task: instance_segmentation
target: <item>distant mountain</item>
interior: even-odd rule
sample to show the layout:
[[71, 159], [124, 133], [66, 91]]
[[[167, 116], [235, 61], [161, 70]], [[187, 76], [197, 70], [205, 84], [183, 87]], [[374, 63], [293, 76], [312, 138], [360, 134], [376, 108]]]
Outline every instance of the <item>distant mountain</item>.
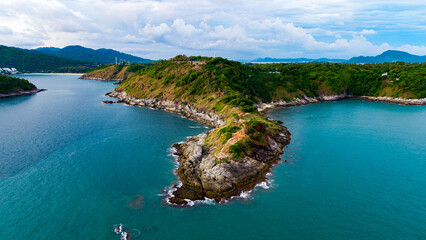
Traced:
[[413, 55], [406, 52], [393, 50], [388, 50], [377, 56], [370, 56], [364, 57], [366, 56], [353, 57], [346, 62], [351, 63], [375, 63], [394, 62], [411, 62], [409, 63], [418, 62], [426, 62], [426, 56], [423, 56]]
[[418, 62], [426, 62], [426, 56], [419, 56], [410, 54], [406, 52], [393, 50], [388, 50], [377, 56], [364, 56], [354, 57], [348, 60], [342, 59], [335, 59], [321, 58], [317, 59], [299, 58], [259, 58], [246, 62], [259, 63], [295, 63], [318, 62], [343, 63], [354, 63], [358, 64], [367, 63], [373, 63], [396, 62], [411, 62], [409, 63]]
[[88, 62], [92, 62], [100, 64], [115, 63], [117, 58], [118, 63], [124, 61], [134, 63], [146, 63], [153, 62], [153, 60], [146, 59], [127, 54], [110, 49], [104, 49], [104, 48], [96, 50], [90, 48], [86, 48], [81, 46], [76, 45], [74, 46], [69, 46], [62, 48], [46, 47], [35, 49], [34, 51], [59, 57], [62, 57], [75, 60]]
[[5, 68], [16, 68], [20, 72], [57, 72], [64, 73], [68, 72], [79, 73], [86, 72], [91, 69], [95, 67], [94, 63], [85, 62], [48, 55], [24, 49], [17, 48], [13, 47], [9, 47], [0, 45], [0, 67]]
[[343, 63], [347, 61], [343, 59], [335, 59], [321, 58], [317, 59], [299, 58], [270, 58], [266, 57], [268, 58], [258, 58], [251, 61], [249, 62], [256, 63], [297, 63], [316, 62], [326, 62], [339, 63]]

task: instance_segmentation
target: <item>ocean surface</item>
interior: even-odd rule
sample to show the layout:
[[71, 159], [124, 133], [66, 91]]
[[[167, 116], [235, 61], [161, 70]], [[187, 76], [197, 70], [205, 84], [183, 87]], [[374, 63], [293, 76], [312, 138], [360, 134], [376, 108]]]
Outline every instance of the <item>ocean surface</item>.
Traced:
[[426, 239], [426, 106], [404, 106], [355, 100], [347, 100], [273, 110], [268, 114], [273, 118], [282, 120], [292, 134], [292, 140], [282, 157], [283, 161], [274, 168], [268, 182], [239, 198], [222, 205], [213, 203], [195, 203], [194, 207], [177, 208], [164, 203], [164, 190], [177, 181], [173, 171], [176, 167], [175, 158], [169, 154], [171, 145], [208, 130], [205, 126], [164, 111], [118, 104], [107, 105], [100, 102], [111, 99], [103, 95], [116, 87], [112, 83], [86, 80], [79, 80], [78, 76], [52, 75], [27, 75], [21, 76], [48, 90], [35, 95], [0, 99], [0, 239], [121, 239], [113, 232], [115, 224], [124, 223], [124, 230], [133, 234], [133, 239], [367, 239]]

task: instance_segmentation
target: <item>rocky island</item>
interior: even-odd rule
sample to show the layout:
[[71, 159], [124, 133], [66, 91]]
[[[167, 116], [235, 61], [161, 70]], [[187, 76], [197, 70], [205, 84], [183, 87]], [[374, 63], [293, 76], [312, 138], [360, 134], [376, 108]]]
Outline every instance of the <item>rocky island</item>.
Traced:
[[[255, 185], [263, 181], [273, 165], [278, 162], [285, 146], [290, 142], [291, 136], [287, 128], [281, 122], [270, 119], [264, 114], [266, 110], [277, 107], [307, 104], [353, 97], [373, 97], [371, 100], [404, 99], [399, 103], [425, 105], [426, 90], [425, 81], [426, 65], [398, 63], [361, 65], [317, 63], [303, 64], [272, 64], [250, 65], [218, 58], [178, 56], [170, 60], [158, 62], [150, 67], [143, 66], [135, 72], [127, 72], [127, 77], [117, 88], [108, 95], [128, 104], [138, 106], [146, 106], [170, 111], [210, 126], [215, 129], [189, 139], [184, 143], [174, 144], [178, 158], [179, 166], [176, 172], [181, 183], [175, 186], [167, 201], [172, 204], [185, 205], [191, 200], [203, 200], [207, 198], [220, 202], [247, 190], [251, 190]], [[103, 78], [105, 71], [111, 71], [124, 74], [113, 69], [114, 65], [93, 71], [81, 78]], [[114, 74], [107, 78], [116, 78]]]
[[38, 89], [35, 85], [31, 83], [27, 80], [19, 78], [2, 75], [0, 75], [0, 98], [3, 97], [8, 97], [24, 95], [34, 94], [45, 90], [43, 89]]

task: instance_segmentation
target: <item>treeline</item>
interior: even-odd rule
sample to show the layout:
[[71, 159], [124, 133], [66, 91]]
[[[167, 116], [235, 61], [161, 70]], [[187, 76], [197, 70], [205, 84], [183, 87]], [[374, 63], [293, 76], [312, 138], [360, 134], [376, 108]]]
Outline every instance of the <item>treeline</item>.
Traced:
[[118, 61], [124, 61], [134, 63], [145, 63], [154, 62], [151, 60], [142, 58], [120, 52], [116, 51], [112, 49], [98, 49], [96, 50], [76, 45], [74, 46], [69, 46], [62, 48], [40, 48], [33, 50], [33, 51], [55, 56], [80, 61], [88, 62], [92, 62], [97, 64], [101, 64], [116, 63], [116, 57]]
[[282, 100], [289, 101], [303, 96], [316, 97], [321, 95], [342, 94], [376, 96], [383, 96], [413, 98], [426, 98], [426, 63], [401, 63], [403, 62], [359, 65], [354, 64], [320, 63], [286, 64], [243, 64], [221, 58], [189, 57], [180, 55], [168, 61], [162, 61], [151, 67], [145, 68], [139, 71], [137, 75], [146, 75], [154, 79], [161, 79], [163, 85], [172, 84], [190, 95], [201, 95], [211, 92], [219, 92], [224, 103], [241, 107], [245, 112], [255, 111], [254, 103], [262, 101], [267, 102]]
[[5, 94], [17, 92], [22, 91], [26, 91], [36, 89], [36, 86], [31, 83], [27, 80], [19, 78], [0, 75], [0, 94]]
[[322, 91], [321, 87], [329, 87], [331, 91], [337, 94], [345, 93], [353, 95], [364, 95], [373, 96], [386, 95], [391, 97], [426, 98], [426, 63], [410, 63], [396, 62], [394, 63], [364, 64], [365, 65], [353, 64], [321, 63], [285, 64], [265, 64], [249, 65], [243, 66], [246, 71], [252, 72], [255, 79], [252, 81], [269, 89], [269, 94], [276, 86], [282, 86], [294, 91], [296, 87], [308, 96], [316, 96]]
[[0, 46], [0, 67], [13, 67], [24, 73], [33, 72], [42, 72], [81, 73], [86, 72], [95, 67], [94, 63], [83, 62], [45, 54], [37, 53], [21, 49], [12, 47]]

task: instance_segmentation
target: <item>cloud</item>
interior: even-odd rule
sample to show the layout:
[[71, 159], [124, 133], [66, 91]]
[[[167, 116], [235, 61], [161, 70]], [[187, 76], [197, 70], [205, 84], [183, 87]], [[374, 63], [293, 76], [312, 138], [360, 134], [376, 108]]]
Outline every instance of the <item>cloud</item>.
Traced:
[[361, 35], [365, 35], [376, 34], [376, 31], [373, 29], [368, 29], [370, 30], [364, 29], [360, 32]]
[[[425, 54], [425, 46], [419, 45], [418, 39], [426, 39], [426, 20], [424, 16], [426, 5], [421, 1], [390, 1], [374, 0], [368, 2], [357, 0], [300, 0], [296, 1], [282, 0], [258, 1], [226, 0], [200, 0], [196, 2], [187, 0], [139, 1], [127, 0], [13, 0], [0, 2], [0, 28], [1, 44], [30, 47], [51, 46], [62, 47], [73, 43], [95, 48], [112, 48], [155, 59], [172, 57], [180, 53], [202, 55], [210, 55], [217, 53], [222, 56], [235, 59], [261, 57], [332, 57], [347, 58], [359, 55], [373, 55], [389, 49], [405, 50], [415, 54]], [[404, 30], [403, 38], [399, 33]]]

